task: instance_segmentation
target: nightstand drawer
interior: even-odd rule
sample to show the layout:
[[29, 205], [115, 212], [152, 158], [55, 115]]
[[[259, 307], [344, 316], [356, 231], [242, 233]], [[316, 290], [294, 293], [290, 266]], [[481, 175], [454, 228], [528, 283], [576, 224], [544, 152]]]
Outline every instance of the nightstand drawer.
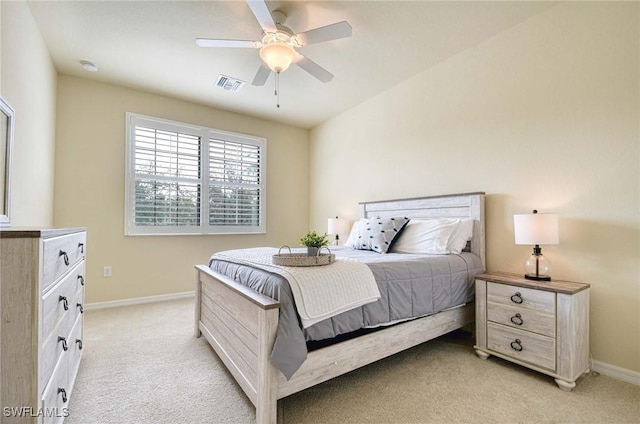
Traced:
[[487, 325], [487, 348], [496, 352], [551, 370], [555, 370], [555, 339], [537, 334], [524, 331], [489, 322]]
[[488, 303], [487, 308], [487, 320], [522, 330], [533, 332], [550, 337], [555, 338], [556, 330], [556, 320], [555, 315], [546, 313], [535, 309], [530, 309], [517, 306], [506, 305], [494, 303]]
[[555, 293], [546, 291], [538, 290], [498, 283], [487, 282], [487, 302], [508, 305], [514, 307], [532, 309], [554, 315], [556, 310]]

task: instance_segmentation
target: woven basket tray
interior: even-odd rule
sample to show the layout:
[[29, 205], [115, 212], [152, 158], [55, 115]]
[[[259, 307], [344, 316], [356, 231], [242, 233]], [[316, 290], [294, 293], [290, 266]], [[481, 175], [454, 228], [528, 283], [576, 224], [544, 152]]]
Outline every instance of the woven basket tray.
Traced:
[[[304, 253], [291, 253], [290, 247], [285, 245], [279, 248], [278, 253], [273, 255], [272, 260], [273, 264], [282, 266], [303, 267], [328, 265], [335, 262], [335, 256], [327, 247], [323, 247], [318, 250], [318, 254], [315, 256], [309, 256]], [[290, 253], [281, 253], [283, 248], [287, 248]], [[324, 248], [330, 253], [320, 253]]]

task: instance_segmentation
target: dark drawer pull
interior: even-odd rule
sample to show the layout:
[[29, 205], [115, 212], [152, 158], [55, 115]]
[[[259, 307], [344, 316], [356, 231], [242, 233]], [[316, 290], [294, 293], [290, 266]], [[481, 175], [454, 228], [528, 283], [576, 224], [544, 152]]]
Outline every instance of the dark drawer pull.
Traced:
[[68, 266], [70, 262], [69, 263], [69, 258], [66, 252], [61, 250], [59, 252], [59, 257], [62, 256], [64, 261], [65, 265]]
[[510, 343], [511, 348], [519, 352], [523, 350], [523, 348], [522, 343], [520, 339], [516, 339], [516, 340]]
[[66, 403], [68, 400], [66, 392], [67, 391], [63, 388], [58, 387], [57, 393], [60, 394], [62, 394], [62, 399], [63, 403]]
[[520, 326], [523, 324], [523, 320], [520, 314], [518, 313], [516, 313], [516, 315], [511, 317], [510, 319], [513, 324]]
[[85, 284], [84, 277], [82, 275], [78, 275], [77, 278], [80, 282], [80, 283], [83, 287]]
[[81, 303], [77, 303], [76, 305], [78, 309], [79, 308], [81, 314], [83, 314], [83, 305]]
[[521, 294], [518, 292], [515, 293], [515, 294], [510, 297], [511, 301], [517, 304], [519, 304], [523, 303], [523, 299]]
[[66, 351], [68, 350], [68, 346], [65, 338], [61, 336], [58, 337], [58, 342], [62, 342], [62, 347], [64, 351]]
[[81, 253], [84, 253], [84, 243], [78, 243], [78, 247], [79, 247]]
[[66, 297], [61, 295], [59, 297], [59, 302], [63, 302], [63, 307], [65, 311], [69, 309], [68, 301]]
[[81, 339], [76, 339], [75, 341], [77, 345], [78, 343], [78, 349], [81, 350], [83, 349], [83, 344]]

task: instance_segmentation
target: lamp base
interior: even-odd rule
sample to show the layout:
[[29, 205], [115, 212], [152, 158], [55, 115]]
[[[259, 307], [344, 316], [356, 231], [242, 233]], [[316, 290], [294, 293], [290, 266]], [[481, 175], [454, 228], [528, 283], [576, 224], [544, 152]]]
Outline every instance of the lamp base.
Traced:
[[547, 275], [526, 274], [525, 274], [524, 278], [529, 280], [540, 281], [551, 281], [551, 277]]

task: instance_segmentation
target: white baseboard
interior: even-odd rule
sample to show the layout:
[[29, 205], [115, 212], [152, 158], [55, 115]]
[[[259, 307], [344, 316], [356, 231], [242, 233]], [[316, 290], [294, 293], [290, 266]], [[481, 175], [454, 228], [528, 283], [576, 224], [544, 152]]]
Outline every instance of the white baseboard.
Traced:
[[640, 372], [635, 371], [622, 368], [617, 366], [594, 360], [591, 360], [591, 370], [596, 372], [602, 375], [605, 375], [613, 378], [619, 380], [640, 386]]
[[188, 292], [174, 293], [170, 294], [149, 296], [143, 297], [101, 302], [90, 303], [85, 305], [85, 310], [92, 310], [127, 306], [150, 303], [194, 297], [195, 295], [195, 291], [190, 291]]

